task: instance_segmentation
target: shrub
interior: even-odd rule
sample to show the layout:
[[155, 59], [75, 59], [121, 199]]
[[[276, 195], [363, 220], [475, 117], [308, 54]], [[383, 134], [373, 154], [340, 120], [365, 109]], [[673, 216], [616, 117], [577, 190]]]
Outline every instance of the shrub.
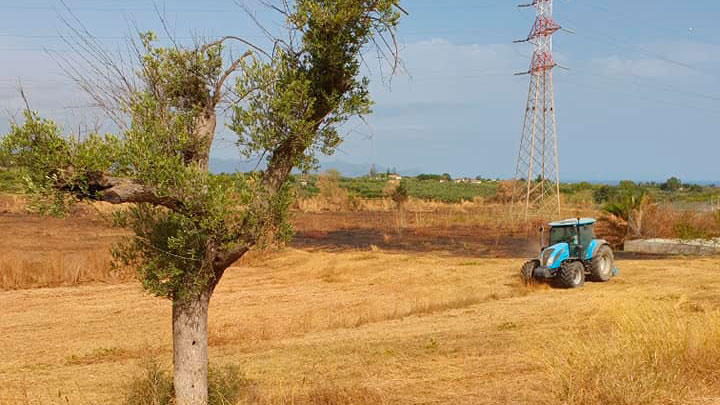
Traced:
[[349, 194], [347, 190], [340, 187], [340, 173], [335, 170], [328, 170], [326, 173], [319, 175], [316, 184], [319, 197], [332, 209], [344, 209], [348, 207], [349, 203]]
[[713, 213], [695, 212], [697, 213], [686, 212], [679, 216], [675, 223], [674, 227], [675, 237], [682, 239], [708, 239], [716, 237], [720, 234], [719, 228], [720, 224], [717, 219], [717, 214]]
[[0, 192], [3, 192], [17, 194], [24, 192], [24, 185], [22, 179], [21, 174], [18, 170], [12, 169], [6, 169], [2, 168], [2, 164], [0, 162]]
[[686, 240], [695, 239], [706, 239], [709, 237], [708, 233], [704, 230], [698, 228], [691, 223], [684, 220], [680, 220], [682, 221], [676, 223], [674, 227], [675, 234], [677, 238]]
[[173, 384], [172, 377], [155, 358], [150, 358], [143, 361], [141, 365], [142, 374], [135, 380], [131, 383], [127, 397], [126, 405], [170, 405], [173, 401]]
[[[130, 384], [129, 390], [126, 401], [126, 405], [174, 405], [174, 395], [172, 375], [154, 358], [148, 358], [141, 363], [142, 374]], [[254, 383], [243, 375], [238, 366], [228, 365], [220, 367], [211, 366], [208, 373], [209, 405], [234, 405], [243, 401], [252, 401], [256, 395]]]
[[398, 207], [402, 207], [407, 201], [409, 197], [408, 194], [408, 190], [405, 182], [401, 181], [390, 194], [391, 199], [396, 203]]

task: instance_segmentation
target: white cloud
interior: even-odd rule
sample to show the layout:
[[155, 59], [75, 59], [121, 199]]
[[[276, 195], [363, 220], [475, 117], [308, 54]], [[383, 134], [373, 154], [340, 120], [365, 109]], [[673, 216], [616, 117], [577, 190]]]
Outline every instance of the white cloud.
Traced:
[[603, 67], [607, 73], [659, 79], [671, 78], [684, 79], [710, 75], [714, 75], [715, 67], [720, 61], [720, 46], [716, 45], [686, 41], [657, 44], [628, 45], [621, 48], [622, 54], [593, 59], [594, 64]]
[[[505, 81], [512, 80], [514, 72], [525, 70], [530, 61], [523, 56], [518, 46], [500, 44], [478, 45], [472, 44], [468, 45], [454, 44], [445, 40], [437, 39], [426, 41], [409, 44], [402, 51], [402, 56], [407, 72], [402, 72], [392, 80], [390, 87], [380, 81], [378, 73], [374, 75], [373, 89], [379, 103], [383, 105], [428, 102], [456, 102], [477, 96], [479, 90], [489, 87], [496, 83], [498, 77], [504, 77]], [[470, 88], [467, 83], [474, 83]]]

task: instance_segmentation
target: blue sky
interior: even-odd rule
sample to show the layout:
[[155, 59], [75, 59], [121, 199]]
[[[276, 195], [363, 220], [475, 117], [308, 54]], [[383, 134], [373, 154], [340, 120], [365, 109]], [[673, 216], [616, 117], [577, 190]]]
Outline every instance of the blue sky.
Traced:
[[[560, 170], [562, 180], [603, 180], [616, 179], [661, 180], [674, 175], [686, 180], [720, 180], [716, 162], [720, 146], [720, 82], [717, 75], [720, 70], [720, 2], [705, 0], [683, 1], [555, 0], [555, 19], [577, 34], [557, 33], [555, 44], [556, 58], [571, 71], [556, 70], [556, 102], [559, 136]], [[528, 69], [531, 46], [511, 43], [528, 35], [533, 16], [531, 9], [518, 9], [511, 0], [402, 0], [411, 15], [403, 19], [400, 30], [401, 56], [407, 71], [389, 81], [369, 51], [367, 58], [376, 112], [363, 123], [355, 121], [342, 127], [347, 139], [336, 155], [324, 161], [397, 168], [405, 171], [448, 172], [456, 176], [512, 177], [514, 171], [529, 77], [512, 75]], [[0, 8], [3, 20], [0, 37], [0, 131], [7, 131], [9, 117], [19, 112], [22, 105], [16, 90], [18, 80], [22, 82], [33, 108], [73, 129], [81, 122], [101, 119], [44, 49], [61, 54], [69, 50], [57, 34], [66, 31], [60, 20], [61, 4], [54, 0], [1, 1]], [[183, 42], [195, 35], [239, 35], [263, 44], [258, 31], [232, 0], [199, 1], [69, 0], [65, 2], [109, 50], [120, 49], [132, 26], [162, 31], [153, 3], [164, 9], [171, 31]], [[223, 129], [213, 149], [214, 159], [236, 159], [231, 133]], [[281, 21], [264, 11], [257, 16], [277, 30]]]

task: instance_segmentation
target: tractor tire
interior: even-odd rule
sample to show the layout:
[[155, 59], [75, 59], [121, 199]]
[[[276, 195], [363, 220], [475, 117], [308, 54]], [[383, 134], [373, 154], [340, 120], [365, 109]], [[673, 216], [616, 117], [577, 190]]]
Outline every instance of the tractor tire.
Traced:
[[535, 279], [533, 273], [536, 268], [540, 266], [540, 262], [537, 260], [530, 260], [523, 265], [521, 269], [521, 278], [524, 285], [531, 285], [535, 283]]
[[598, 282], [607, 282], [613, 277], [614, 257], [612, 250], [608, 245], [603, 245], [598, 250], [590, 262], [590, 280]]
[[560, 287], [569, 289], [583, 287], [585, 280], [585, 266], [579, 261], [564, 262], [559, 269], [556, 277], [557, 285]]

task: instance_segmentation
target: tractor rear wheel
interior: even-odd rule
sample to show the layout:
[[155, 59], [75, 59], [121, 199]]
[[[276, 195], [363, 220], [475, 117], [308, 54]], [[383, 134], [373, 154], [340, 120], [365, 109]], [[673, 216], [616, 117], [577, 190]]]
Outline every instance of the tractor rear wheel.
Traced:
[[556, 279], [560, 287], [565, 288], [577, 288], [584, 285], [585, 277], [585, 266], [579, 261], [570, 261], [562, 264], [558, 271]]
[[614, 260], [614, 256], [611, 248], [608, 245], [604, 245], [599, 248], [597, 252], [591, 260], [590, 265], [590, 273], [592, 281], [605, 282], [610, 280], [613, 276]]
[[522, 281], [524, 285], [529, 285], [534, 284], [535, 280], [533, 276], [535, 268], [540, 267], [540, 262], [537, 260], [532, 260], [527, 262], [522, 266], [521, 271], [521, 275]]

